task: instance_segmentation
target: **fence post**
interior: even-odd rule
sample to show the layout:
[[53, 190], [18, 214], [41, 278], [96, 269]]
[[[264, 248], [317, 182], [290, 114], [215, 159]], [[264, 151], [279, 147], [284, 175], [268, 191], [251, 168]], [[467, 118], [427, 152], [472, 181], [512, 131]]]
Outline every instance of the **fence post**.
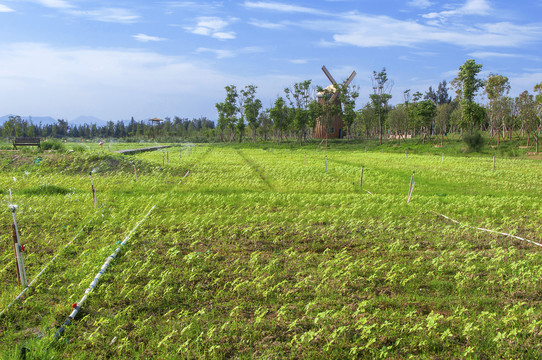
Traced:
[[360, 182], [360, 188], [362, 188], [363, 180], [363, 167], [361, 167], [361, 171]]
[[18, 230], [15, 213], [17, 208], [14, 204], [11, 207], [13, 219], [12, 230], [12, 234], [14, 245], [15, 259], [17, 271], [17, 278], [18, 284], [24, 288], [26, 288], [28, 284], [26, 274], [22, 252], [24, 251], [24, 247], [22, 247], [20, 243]]
[[95, 210], [97, 207], [97, 203], [96, 190], [93, 183], [92, 172], [92, 170], [89, 175], [90, 175], [91, 185], [93, 197], [94, 205]]

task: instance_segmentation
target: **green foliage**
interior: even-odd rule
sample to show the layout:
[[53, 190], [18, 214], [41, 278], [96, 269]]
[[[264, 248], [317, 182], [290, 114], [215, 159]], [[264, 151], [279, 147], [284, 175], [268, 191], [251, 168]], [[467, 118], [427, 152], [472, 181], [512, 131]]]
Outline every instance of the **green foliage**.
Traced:
[[481, 133], [479, 132], [475, 132], [471, 134], [464, 134], [463, 136], [463, 140], [468, 146], [468, 150], [471, 151], [480, 152], [484, 145], [484, 139]]
[[64, 144], [64, 143], [59, 140], [53, 139], [47, 139], [47, 141], [42, 141], [41, 144], [41, 149], [43, 150], [47, 150], [64, 151], [66, 148]]
[[[542, 284], [542, 259], [534, 245], [508, 236], [479, 231], [472, 227], [482, 227], [538, 241], [540, 231], [539, 206], [542, 195], [540, 161], [498, 158], [495, 172], [489, 155], [451, 156], [448, 148], [425, 147], [429, 153], [389, 153], [396, 148], [379, 147], [373, 142], [366, 153], [358, 145], [340, 143], [323, 153], [316, 143], [302, 146], [265, 144], [201, 145], [183, 144], [183, 157], [170, 155], [170, 162], [163, 165], [163, 152], [150, 152], [124, 157], [91, 153], [47, 154], [39, 167], [31, 164], [34, 157], [7, 152], [0, 154], [0, 189], [12, 189], [22, 241], [26, 245], [25, 262], [30, 280], [57, 254], [56, 262], [0, 320], [0, 358], [17, 358], [24, 343], [34, 358], [252, 358], [366, 358], [536, 358], [542, 350], [539, 331], [542, 324], [538, 298]], [[154, 203], [158, 207], [130, 238], [59, 342], [50, 347], [55, 331], [71, 312], [106, 259]], [[0, 312], [20, 291], [15, 282], [12, 241], [1, 241], [0, 246]], [[100, 207], [93, 209], [88, 166], [103, 164], [93, 175]], [[62, 196], [44, 191], [31, 192], [46, 183], [72, 191]], [[406, 203], [409, 180], [414, 168], [416, 185], [410, 205]], [[4, 228], [10, 224], [12, 213], [6, 205], [0, 211]], [[66, 165], [83, 163], [87, 171], [66, 171]], [[132, 162], [141, 170], [137, 182], [129, 171]], [[360, 166], [364, 167], [363, 189], [359, 187]], [[433, 212], [444, 214], [462, 223], [457, 224]], [[328, 162], [328, 173], [322, 171], [325, 157]], [[62, 248], [80, 232], [72, 245]]]
[[470, 128], [470, 132], [472, 133], [475, 127], [481, 122], [482, 118], [478, 109], [480, 106], [474, 102], [474, 98], [478, 90], [484, 86], [484, 82], [480, 79], [477, 78], [477, 74], [481, 71], [482, 65], [477, 63], [472, 59], [468, 59], [459, 69], [458, 75], [455, 80], [461, 87], [461, 99], [462, 119], [460, 125], [464, 128]]

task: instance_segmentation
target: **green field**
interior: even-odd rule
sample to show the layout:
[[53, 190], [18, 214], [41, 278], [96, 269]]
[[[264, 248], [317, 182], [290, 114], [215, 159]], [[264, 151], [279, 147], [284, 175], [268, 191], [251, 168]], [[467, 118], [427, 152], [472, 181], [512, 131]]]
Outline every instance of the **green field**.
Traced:
[[[194, 358], [394, 358], [539, 358], [542, 350], [542, 259], [539, 246], [512, 237], [475, 229], [479, 226], [541, 243], [542, 186], [540, 160], [497, 157], [495, 171], [491, 156], [456, 156], [397, 152], [365, 151], [363, 145], [337, 146], [325, 151], [314, 146], [238, 145], [187, 145], [124, 157], [96, 149], [60, 153], [4, 152], [0, 155], [1, 235], [0, 250], [0, 312], [22, 291], [17, 285], [10, 227], [12, 219], [8, 205], [15, 203], [29, 281], [58, 253], [57, 259], [26, 294], [0, 317], [0, 354], [7, 359], [17, 358], [25, 346], [27, 359], [64, 358], [155, 358], [159, 359]], [[155, 204], [156, 208], [131, 237], [58, 342], [52, 339], [109, 255]], [[99, 208], [94, 209], [89, 175], [92, 170]], [[415, 184], [411, 201], [406, 204], [412, 171]], [[360, 189], [361, 166], [365, 175]], [[72, 245], [63, 247], [78, 234]]]

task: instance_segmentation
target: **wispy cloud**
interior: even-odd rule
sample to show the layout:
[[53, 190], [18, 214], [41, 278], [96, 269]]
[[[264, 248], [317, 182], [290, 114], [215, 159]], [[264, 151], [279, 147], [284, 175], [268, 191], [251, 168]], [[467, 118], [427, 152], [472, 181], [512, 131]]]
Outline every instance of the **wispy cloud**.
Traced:
[[491, 7], [488, 0], [466, 0], [466, 2], [461, 6], [454, 9], [438, 12], [434, 12], [427, 14], [423, 15], [424, 18], [431, 19], [438, 19], [441, 21], [445, 21], [447, 18], [455, 16], [474, 15], [487, 15], [491, 12]]
[[160, 37], [152, 36], [140, 33], [132, 36], [135, 40], [142, 42], [156, 42], [163, 41], [166, 39]]
[[413, 0], [409, 2], [408, 1], [408, 5], [414, 7], [424, 9], [429, 7], [433, 5], [433, 4], [431, 1], [427, 0]]
[[13, 9], [8, 7], [8, 6], [0, 4], [0, 13], [5, 13], [12, 12], [16, 11]]
[[327, 14], [326, 12], [313, 8], [282, 3], [276, 2], [267, 2], [261, 1], [257, 2], [249, 1], [245, 1], [244, 6], [248, 8], [267, 10], [275, 11], [279, 12], [296, 13], [303, 13], [308, 14], [323, 15]]
[[308, 60], [304, 59], [292, 59], [288, 61], [293, 64], [300, 65], [307, 64], [308, 62]]
[[[332, 33], [335, 44], [369, 47], [404, 46], [409, 47], [427, 43], [442, 43], [465, 47], [474, 46], [483, 47], [500, 46], [515, 47], [539, 41], [542, 36], [542, 26], [535, 24], [515, 24], [508, 22], [473, 24], [468, 26], [460, 23], [443, 26], [425, 24], [412, 20], [402, 20], [383, 15], [377, 16], [357, 14], [343, 15], [340, 19], [322, 20], [312, 20], [300, 21], [297, 25], [301, 27], [315, 31], [322, 31], [322, 29], [332, 29], [327, 31]], [[326, 44], [327, 40], [320, 43]]]
[[264, 51], [264, 49], [260, 47], [255, 46], [253, 47], [245, 47], [238, 49], [233, 50], [223, 49], [214, 49], [202, 47], [196, 49], [196, 54], [205, 53], [210, 53], [214, 54], [217, 59], [231, 58], [236, 57], [243, 54], [249, 54], [260, 53]]
[[75, 5], [65, 0], [31, 0], [38, 4], [49, 8], [56, 9], [68, 15], [85, 18], [90, 20], [103, 22], [122, 23], [126, 24], [136, 22], [142, 18], [138, 14], [131, 10], [126, 8], [112, 7], [107, 7], [91, 9], [84, 9], [76, 7]]
[[69, 1], [61, 0], [34, 0], [34, 2], [50, 8], [61, 9], [71, 9], [75, 7], [75, 6], [68, 2]]
[[234, 31], [226, 31], [225, 29], [229, 24], [237, 19], [230, 19], [227, 21], [218, 17], [199, 17], [195, 26], [191, 27], [185, 27], [185, 29], [194, 34], [213, 37], [220, 40], [224, 40], [235, 39], [236, 35]]
[[85, 17], [91, 20], [103, 22], [120, 23], [128, 24], [137, 22], [141, 16], [128, 9], [118, 8], [99, 8], [101, 9], [87, 10], [75, 10], [69, 11], [70, 14]]
[[271, 29], [275, 30], [279, 29], [283, 29], [287, 26], [283, 23], [276, 23], [264, 21], [256, 20], [257, 19], [253, 19], [249, 21], [249, 24], [258, 27], [266, 29]]

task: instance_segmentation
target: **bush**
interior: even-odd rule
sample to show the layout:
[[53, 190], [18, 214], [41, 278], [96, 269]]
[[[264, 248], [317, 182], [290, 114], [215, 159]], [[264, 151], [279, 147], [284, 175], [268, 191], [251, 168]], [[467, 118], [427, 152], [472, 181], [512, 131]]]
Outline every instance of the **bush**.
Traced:
[[472, 134], [467, 134], [463, 136], [463, 141], [467, 144], [468, 148], [469, 152], [470, 151], [480, 152], [484, 145], [484, 139], [480, 133], [476, 132]]
[[48, 140], [41, 143], [41, 149], [44, 150], [65, 150], [65, 146], [64, 145], [61, 141], [57, 140]]

